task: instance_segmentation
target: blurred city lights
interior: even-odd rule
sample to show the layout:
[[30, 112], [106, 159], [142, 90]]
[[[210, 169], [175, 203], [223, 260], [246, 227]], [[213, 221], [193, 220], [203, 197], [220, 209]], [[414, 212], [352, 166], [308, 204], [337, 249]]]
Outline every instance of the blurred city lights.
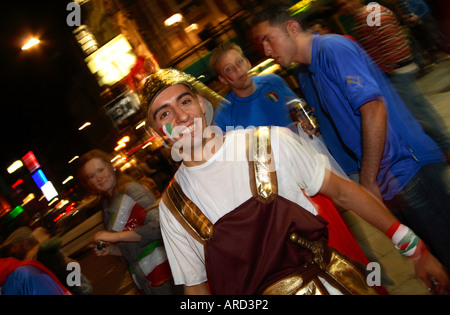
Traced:
[[47, 181], [41, 188], [41, 189], [47, 200], [48, 201], [52, 200], [54, 197], [58, 196], [58, 194], [55, 188], [51, 182], [52, 181]]
[[22, 160], [23, 162], [30, 172], [34, 172], [36, 170], [40, 167], [40, 165], [37, 160], [33, 152], [31, 151], [29, 151], [26, 155], [22, 157]]
[[125, 143], [130, 141], [130, 137], [129, 136], [125, 136], [119, 140], [118, 143]]
[[50, 206], [54, 203], [59, 200], [59, 198], [55, 198], [51, 200], [48, 204], [48, 206]]
[[123, 157], [120, 155], [116, 155], [111, 161], [111, 163], [113, 163], [117, 160]]
[[119, 151], [121, 149], [126, 147], [126, 144], [124, 143], [119, 143], [118, 146], [117, 145], [114, 149], [115, 151]]
[[10, 210], [9, 214], [10, 218], [16, 218], [20, 213], [24, 212], [24, 209], [20, 206], [15, 207], [11, 212]]
[[11, 187], [14, 189], [18, 187], [18, 186], [24, 182], [22, 181], [24, 180], [20, 179], [16, 181]]
[[18, 160], [16, 161], [10, 165], [7, 169], [8, 173], [11, 174], [21, 167], [23, 166], [23, 165], [22, 161]]
[[153, 144], [151, 143], [153, 142], [148, 142], [144, 145], [143, 145], [141, 149], [144, 149]]
[[41, 169], [38, 170], [38, 171], [32, 174], [32, 177], [34, 181], [38, 187], [39, 188], [40, 188], [45, 185], [48, 181], [47, 177], [45, 175]]
[[145, 126], [145, 121], [143, 121], [134, 128], [137, 130]]
[[75, 161], [75, 160], [79, 158], [79, 156], [75, 156], [67, 163], [70, 164]]
[[164, 25], [168, 27], [176, 24], [182, 21], [183, 18], [181, 14], [177, 13], [173, 15], [172, 16], [165, 20]]
[[120, 139], [117, 143], [118, 143], [118, 146], [113, 150], [118, 151], [121, 149], [126, 147], [126, 143], [130, 141], [130, 137], [128, 136], [124, 136], [124, 137]]
[[62, 183], [63, 185], [67, 183], [68, 182], [73, 179], [73, 176], [68, 176]]
[[24, 198], [22, 202], [23, 202], [22, 205], [23, 206], [30, 202], [31, 200], [35, 199], [35, 195], [32, 193], [29, 194]]
[[91, 123], [89, 122], [87, 122], [82, 125], [82, 126], [77, 129], [80, 130], [80, 131], [87, 127], [91, 125]]
[[190, 32], [196, 30], [198, 30], [198, 24], [194, 23], [185, 28], [185, 32]]
[[36, 45], [40, 42], [40, 40], [35, 38], [30, 39], [25, 45], [23, 45], [21, 49], [24, 50], [26, 50]]

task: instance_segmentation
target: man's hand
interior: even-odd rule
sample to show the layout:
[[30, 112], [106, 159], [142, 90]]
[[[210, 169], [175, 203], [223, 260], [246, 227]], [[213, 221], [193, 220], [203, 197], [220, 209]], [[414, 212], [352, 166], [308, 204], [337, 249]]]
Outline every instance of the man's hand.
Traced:
[[301, 120], [300, 125], [301, 127], [306, 134], [312, 138], [313, 134], [314, 135], [318, 137], [321, 135], [320, 132], [319, 128], [316, 128], [314, 129], [310, 122], [302, 121]]
[[444, 267], [440, 263], [425, 247], [422, 242], [421, 246], [420, 253], [417, 257], [412, 257], [411, 260], [414, 267], [415, 272], [420, 279], [426, 284], [430, 292], [441, 295], [450, 293], [450, 285], [448, 275]]

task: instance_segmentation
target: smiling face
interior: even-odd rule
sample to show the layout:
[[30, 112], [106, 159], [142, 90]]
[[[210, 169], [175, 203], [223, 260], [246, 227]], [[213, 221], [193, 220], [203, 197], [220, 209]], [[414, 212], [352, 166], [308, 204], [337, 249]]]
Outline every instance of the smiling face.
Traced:
[[83, 172], [86, 179], [90, 186], [99, 192], [104, 193], [111, 194], [116, 184], [116, 176], [114, 170], [111, 165], [110, 165], [99, 158], [92, 158], [84, 164], [83, 168]]
[[166, 136], [170, 141], [175, 142], [181, 141], [181, 145], [197, 145], [202, 137], [203, 131], [206, 127], [205, 111], [202, 98], [191, 90], [186, 84], [176, 84], [166, 88], [159, 93], [153, 101], [150, 108], [148, 118], [152, 127], [163, 136]]

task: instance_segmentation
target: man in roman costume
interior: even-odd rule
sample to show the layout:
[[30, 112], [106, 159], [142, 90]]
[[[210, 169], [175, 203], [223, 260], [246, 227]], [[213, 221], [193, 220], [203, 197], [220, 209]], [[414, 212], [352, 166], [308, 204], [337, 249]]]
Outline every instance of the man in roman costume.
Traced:
[[449, 284], [445, 269], [428, 251], [425, 244], [407, 227], [399, 223], [381, 202], [356, 183], [343, 179], [331, 172], [326, 159], [308, 146], [304, 146], [289, 129], [277, 127], [265, 127], [227, 132], [226, 138], [218, 128], [207, 127], [211, 116], [211, 108], [223, 99], [191, 76], [174, 69], [163, 69], [148, 78], [143, 88], [143, 100], [147, 108], [147, 125], [166, 139], [172, 147], [172, 156], [183, 160], [160, 204], [161, 230], [173, 276], [176, 284], [183, 284], [187, 294], [375, 294], [376, 290], [367, 286], [365, 277], [358, 269], [356, 263], [327, 244], [329, 222], [320, 217], [309, 197], [317, 195], [324, 195], [343, 208], [353, 211], [387, 235], [405, 256], [409, 256], [417, 274], [430, 289], [438, 293], [445, 293]]

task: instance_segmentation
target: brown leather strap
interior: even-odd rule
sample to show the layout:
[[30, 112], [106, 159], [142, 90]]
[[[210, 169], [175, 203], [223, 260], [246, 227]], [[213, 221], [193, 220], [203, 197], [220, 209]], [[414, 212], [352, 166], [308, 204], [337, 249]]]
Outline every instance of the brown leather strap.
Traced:
[[214, 228], [212, 223], [194, 203], [185, 195], [180, 186], [174, 178], [164, 193], [162, 197], [164, 203], [182, 226], [188, 231], [190, 235], [202, 244], [212, 239]]

